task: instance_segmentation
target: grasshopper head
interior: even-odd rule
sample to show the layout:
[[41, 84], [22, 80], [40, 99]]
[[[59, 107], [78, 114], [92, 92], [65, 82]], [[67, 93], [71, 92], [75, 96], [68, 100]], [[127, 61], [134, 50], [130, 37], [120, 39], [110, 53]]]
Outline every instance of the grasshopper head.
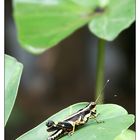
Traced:
[[90, 102], [89, 105], [90, 110], [94, 109], [96, 107], [96, 103], [94, 102]]
[[95, 115], [96, 113], [96, 103], [95, 102], [91, 102], [89, 105], [90, 111], [91, 109], [91, 114]]

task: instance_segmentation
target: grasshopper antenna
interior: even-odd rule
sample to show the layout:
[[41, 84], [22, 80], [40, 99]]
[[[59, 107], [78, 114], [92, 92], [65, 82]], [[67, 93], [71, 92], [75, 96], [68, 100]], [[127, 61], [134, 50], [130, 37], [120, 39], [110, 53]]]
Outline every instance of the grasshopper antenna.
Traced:
[[104, 90], [109, 81], [109, 79], [108, 79], [105, 84], [102, 90], [101, 91], [101, 92], [97, 98], [95, 102], [96, 103], [97, 103], [103, 93]]

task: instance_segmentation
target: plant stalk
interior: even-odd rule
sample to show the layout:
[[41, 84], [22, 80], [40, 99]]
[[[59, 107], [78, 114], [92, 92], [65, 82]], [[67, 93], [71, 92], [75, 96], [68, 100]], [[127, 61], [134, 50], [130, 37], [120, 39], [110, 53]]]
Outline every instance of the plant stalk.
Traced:
[[97, 62], [96, 73], [96, 84], [95, 99], [99, 98], [97, 97], [100, 96], [99, 101], [98, 99], [98, 103], [103, 103], [104, 101], [104, 96], [103, 92], [101, 95], [101, 93], [104, 87], [104, 73], [105, 67], [104, 69], [105, 61], [105, 45], [106, 41], [101, 39], [99, 39], [98, 46]]

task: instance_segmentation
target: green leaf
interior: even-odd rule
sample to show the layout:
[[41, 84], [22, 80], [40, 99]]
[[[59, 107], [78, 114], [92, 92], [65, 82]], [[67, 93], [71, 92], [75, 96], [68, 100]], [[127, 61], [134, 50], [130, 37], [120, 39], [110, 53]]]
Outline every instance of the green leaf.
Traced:
[[18, 88], [21, 76], [23, 67], [24, 66], [20, 63], [14, 58], [10, 56], [6, 55], [5, 56], [5, 120], [4, 124], [5, 122], [5, 126], [7, 122], [11, 112], [14, 105], [15, 100], [17, 95]]
[[[117, 105], [113, 104], [106, 104], [102, 105], [97, 105], [97, 113], [100, 113], [97, 118], [100, 121], [104, 121], [104, 123], [97, 124], [95, 120], [92, 120], [94, 119], [88, 121], [88, 123], [83, 126], [78, 130], [76, 130], [74, 134], [72, 136], [68, 136], [68, 135], [61, 138], [63, 140], [68, 140], [66, 139], [73, 140], [79, 140], [77, 139], [84, 140], [108, 140], [112, 140], [117, 136], [123, 131], [133, 124], [134, 120], [134, 116], [132, 115], [128, 115], [127, 111], [123, 108]], [[65, 118], [71, 114], [84, 107], [88, 104], [86, 103], [79, 103], [71, 106], [57, 113], [39, 125], [33, 129], [24, 134], [18, 138], [16, 139], [19, 140], [46, 140], [49, 134], [46, 130], [46, 125], [47, 120], [60, 121], [61, 121]]]
[[[71, 34], [76, 30], [81, 27], [88, 23], [90, 28], [91, 32], [101, 38], [108, 40], [113, 40], [121, 31], [130, 26], [130, 24], [134, 21], [135, 17], [135, 2], [132, 0], [79, 0], [23, 0], [14, 0], [14, 16], [15, 18], [19, 41], [24, 48], [30, 52], [38, 54], [41, 53], [57, 44]], [[104, 12], [98, 15], [94, 10], [100, 7], [101, 8], [105, 8]]]
[[72, 2], [72, 0], [52, 0], [52, 2], [47, 0], [37, 0], [39, 1], [31, 0], [14, 0], [14, 17], [15, 17], [19, 40], [23, 47], [29, 51], [33, 53], [40, 53], [51, 47], [55, 45], [75, 31], [77, 29], [86, 24], [90, 19], [91, 18], [87, 16], [84, 14], [89, 13], [89, 9], [87, 7], [83, 7], [77, 3], [76, 2]]
[[110, 41], [114, 40], [118, 35], [120, 32], [127, 28], [134, 22], [135, 18], [135, 1], [133, 0], [108, 0], [108, 4], [104, 7], [104, 12], [100, 14], [97, 14], [89, 24], [89, 28], [93, 34], [94, 34], [100, 38]]
[[120, 136], [117, 136], [115, 140], [135, 140], [136, 139], [135, 136], [135, 132], [131, 130], [127, 130], [123, 132], [122, 133], [122, 134], [118, 135]]

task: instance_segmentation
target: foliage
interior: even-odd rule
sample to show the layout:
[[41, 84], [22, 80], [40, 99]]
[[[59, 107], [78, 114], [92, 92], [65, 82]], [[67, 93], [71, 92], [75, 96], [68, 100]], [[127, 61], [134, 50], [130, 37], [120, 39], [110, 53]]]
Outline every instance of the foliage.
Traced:
[[[135, 19], [135, 2], [132, 0], [80, 0], [14, 0], [13, 7], [14, 5], [14, 16], [16, 24], [18, 35], [19, 41], [24, 48], [30, 52], [37, 54], [41, 53], [57, 44], [73, 33], [75, 31], [84, 25], [88, 24], [89, 30], [95, 35], [100, 38], [104, 40], [111, 41], [115, 39], [123, 30], [127, 28], [132, 24]], [[63, 140], [67, 140], [68, 139], [73, 140], [77, 139], [86, 140], [84, 139], [91, 140], [123, 140], [127, 139], [128, 140], [134, 138], [134, 132], [127, 130], [134, 122], [134, 116], [127, 113], [125, 109], [117, 105], [113, 104], [105, 104], [101, 105], [97, 105], [97, 110], [100, 115], [96, 118], [99, 120], [105, 121], [105, 123], [96, 124], [95, 120], [91, 120], [86, 124], [77, 130], [71, 137], [67, 136], [62, 137]], [[8, 67], [6, 71], [6, 97], [5, 95], [6, 101], [5, 110], [7, 110], [5, 114], [6, 119], [6, 123], [11, 111], [14, 103], [19, 82], [22, 70], [22, 65], [18, 63], [15, 59], [6, 56], [6, 67]], [[47, 139], [48, 135], [45, 124], [47, 120], [62, 121], [66, 117], [76, 111], [84, 107], [88, 103], [79, 103], [71, 106], [57, 113], [33, 129], [19, 137], [17, 140], [42, 140]], [[99, 81], [104, 82], [101, 77]], [[11, 77], [11, 79], [7, 78]], [[9, 80], [7, 83], [7, 79]]]
[[14, 105], [15, 100], [17, 95], [18, 88], [21, 76], [23, 68], [23, 65], [20, 63], [14, 58], [8, 55], [5, 55], [5, 116], [4, 114], [5, 118], [5, 126], [7, 122], [11, 112]]
[[76, 30], [84, 25], [88, 24], [90, 31], [94, 34], [100, 38], [111, 41], [117, 37], [119, 33], [130, 26], [133, 22], [135, 18], [135, 2], [132, 0], [79, 0], [22, 0], [14, 0], [14, 15], [16, 23], [18, 33], [18, 37], [21, 44], [25, 49], [31, 52], [36, 54], [41, 53], [57, 44], [71, 34]]
[[[113, 104], [103, 104], [101, 105], [97, 105], [97, 113], [99, 113], [98, 117], [96, 118], [100, 121], [104, 121], [104, 123], [99, 123], [98, 125], [95, 120], [91, 120], [74, 133], [71, 137], [69, 136], [65, 136], [60, 139], [64, 140], [68, 140], [66, 139], [72, 140], [76, 140], [80, 138], [80, 140], [104, 140], [112, 140], [114, 139], [131, 125], [132, 125], [134, 121], [134, 117], [133, 115], [129, 115], [125, 109], [120, 106]], [[79, 103], [71, 106], [57, 113], [39, 125], [33, 129], [19, 137], [17, 140], [39, 140], [37, 139], [43, 140], [47, 139], [48, 135], [49, 135], [47, 131], [46, 130], [46, 125], [47, 120], [60, 121], [61, 121], [65, 118], [71, 114], [84, 107], [88, 104], [86, 103]]]

